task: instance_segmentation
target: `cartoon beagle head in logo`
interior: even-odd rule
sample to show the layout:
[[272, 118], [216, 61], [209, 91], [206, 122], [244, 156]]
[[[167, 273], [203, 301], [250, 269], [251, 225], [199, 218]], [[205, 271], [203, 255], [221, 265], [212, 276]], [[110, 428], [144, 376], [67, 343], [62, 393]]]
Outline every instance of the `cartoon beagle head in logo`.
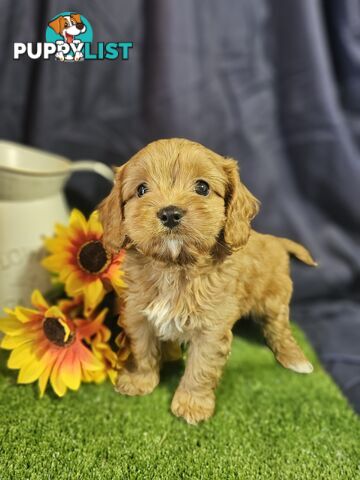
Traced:
[[48, 25], [59, 35], [61, 35], [66, 43], [72, 43], [74, 38], [78, 35], [86, 31], [86, 26], [82, 23], [80, 14], [72, 13], [73, 14], [58, 17], [51, 21]]

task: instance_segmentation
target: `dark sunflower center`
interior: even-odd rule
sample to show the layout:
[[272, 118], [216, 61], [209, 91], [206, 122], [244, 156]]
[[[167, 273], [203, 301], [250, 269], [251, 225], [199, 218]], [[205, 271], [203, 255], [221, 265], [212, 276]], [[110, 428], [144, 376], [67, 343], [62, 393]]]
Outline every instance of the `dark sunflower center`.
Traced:
[[100, 241], [90, 241], [83, 245], [79, 251], [78, 256], [78, 262], [81, 268], [87, 272], [93, 274], [99, 273], [105, 269], [108, 264], [110, 259], [108, 254]]
[[65, 336], [66, 334], [65, 329], [60, 322], [58, 318], [48, 317], [50, 318], [45, 318], [43, 325], [43, 329], [46, 337], [53, 343], [58, 346], [64, 346], [69, 345], [72, 341], [75, 335], [71, 334], [65, 342]]

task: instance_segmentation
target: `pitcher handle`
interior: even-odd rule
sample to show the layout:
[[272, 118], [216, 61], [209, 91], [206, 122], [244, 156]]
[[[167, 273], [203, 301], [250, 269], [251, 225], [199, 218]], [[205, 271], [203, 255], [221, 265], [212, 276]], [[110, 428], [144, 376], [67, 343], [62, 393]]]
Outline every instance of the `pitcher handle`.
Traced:
[[71, 163], [69, 167], [71, 172], [86, 171], [90, 171], [98, 174], [106, 179], [112, 183], [114, 182], [114, 172], [110, 167], [103, 163], [95, 161], [89, 160], [78, 160], [80, 161], [75, 161]]

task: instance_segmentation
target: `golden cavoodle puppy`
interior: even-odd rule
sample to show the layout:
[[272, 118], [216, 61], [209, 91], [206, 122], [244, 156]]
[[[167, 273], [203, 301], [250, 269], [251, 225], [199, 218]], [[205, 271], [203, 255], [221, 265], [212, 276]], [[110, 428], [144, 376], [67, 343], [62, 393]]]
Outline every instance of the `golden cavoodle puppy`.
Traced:
[[241, 181], [236, 161], [219, 155], [197, 143], [183, 139], [168, 139], [153, 142], [144, 148], [118, 169], [113, 190], [100, 206], [100, 215], [104, 228], [104, 244], [111, 251], [117, 251], [122, 247], [128, 248], [124, 263], [125, 279], [128, 287], [124, 293], [125, 303], [123, 326], [131, 344], [132, 360], [119, 374], [116, 385], [117, 391], [127, 395], [143, 395], [152, 392], [159, 382], [159, 368], [162, 354], [172, 352], [182, 343], [188, 344], [186, 369], [173, 398], [171, 408], [174, 414], [193, 424], [211, 417], [215, 406], [215, 389], [231, 348], [233, 325], [240, 317], [250, 313], [260, 320], [266, 341], [279, 363], [285, 367], [301, 373], [311, 373], [312, 367], [292, 335], [289, 323], [289, 303], [292, 292], [292, 282], [289, 276], [289, 253], [311, 266], [316, 264], [306, 249], [291, 240], [258, 233], [250, 228], [250, 222], [258, 212], [259, 203]]

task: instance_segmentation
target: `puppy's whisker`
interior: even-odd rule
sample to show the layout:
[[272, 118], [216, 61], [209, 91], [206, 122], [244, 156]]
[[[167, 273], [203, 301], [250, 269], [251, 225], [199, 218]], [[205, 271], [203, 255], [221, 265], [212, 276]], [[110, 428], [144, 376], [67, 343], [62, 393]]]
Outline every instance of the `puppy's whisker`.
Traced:
[[[186, 230], [195, 235], [192, 238], [191, 236], [192, 240], [199, 242], [203, 242], [206, 238], [200, 231], [191, 225], [186, 225]], [[186, 235], [189, 236], [191, 235]]]

